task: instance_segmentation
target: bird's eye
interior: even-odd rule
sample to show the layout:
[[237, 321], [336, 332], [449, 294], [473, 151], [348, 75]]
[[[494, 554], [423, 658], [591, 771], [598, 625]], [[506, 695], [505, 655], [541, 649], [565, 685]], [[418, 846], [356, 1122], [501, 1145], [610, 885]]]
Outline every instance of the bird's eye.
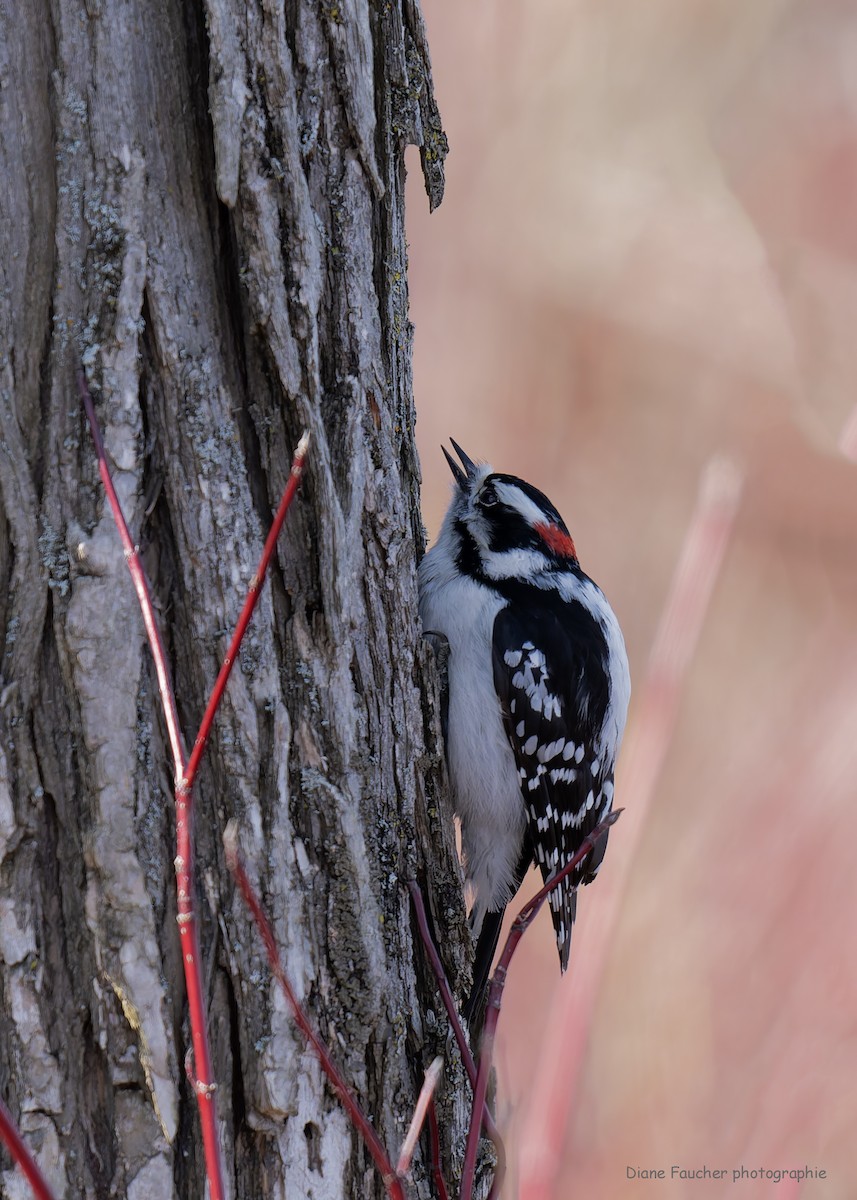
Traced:
[[479, 503], [481, 507], [488, 508], [496, 506], [498, 502], [496, 494], [491, 488], [483, 490], [479, 498]]

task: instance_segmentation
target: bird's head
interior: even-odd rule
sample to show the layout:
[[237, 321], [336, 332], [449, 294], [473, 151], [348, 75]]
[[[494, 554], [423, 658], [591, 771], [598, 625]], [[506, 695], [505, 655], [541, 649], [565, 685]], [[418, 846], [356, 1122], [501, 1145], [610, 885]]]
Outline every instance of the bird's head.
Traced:
[[461, 465], [442, 448], [455, 480], [454, 495], [445, 519], [441, 537], [452, 541], [451, 549], [463, 571], [497, 581], [532, 577], [546, 571], [579, 566], [574, 543], [560, 514], [544, 494], [518, 477], [493, 471], [490, 465], [474, 463], [454, 440], [450, 439]]

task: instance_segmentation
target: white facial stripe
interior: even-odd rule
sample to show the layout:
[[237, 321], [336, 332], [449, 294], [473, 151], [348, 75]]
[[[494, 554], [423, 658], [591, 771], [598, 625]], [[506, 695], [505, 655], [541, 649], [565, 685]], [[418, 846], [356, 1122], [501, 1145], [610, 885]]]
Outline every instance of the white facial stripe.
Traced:
[[542, 524], [548, 521], [545, 513], [534, 503], [532, 499], [519, 489], [516, 485], [497, 481], [495, 485], [495, 490], [499, 500], [509, 507], [519, 512], [530, 525]]
[[518, 577], [527, 578], [545, 570], [546, 560], [544, 553], [530, 549], [513, 549], [500, 552], [483, 551], [483, 568], [487, 577], [493, 579], [502, 579]]

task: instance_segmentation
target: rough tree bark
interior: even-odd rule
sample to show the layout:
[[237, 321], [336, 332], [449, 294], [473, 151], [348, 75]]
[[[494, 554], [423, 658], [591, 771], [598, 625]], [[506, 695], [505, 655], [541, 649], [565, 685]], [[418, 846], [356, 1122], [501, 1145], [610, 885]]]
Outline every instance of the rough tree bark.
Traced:
[[[86, 367], [118, 488], [159, 604], [186, 736], [195, 732], [303, 427], [313, 434], [309, 469], [219, 718], [197, 790], [198, 896], [229, 1188], [235, 1197], [361, 1197], [381, 1194], [370, 1162], [281, 1005], [256, 938], [225, 871], [220, 836], [228, 816], [238, 815], [248, 865], [271, 913], [290, 977], [391, 1149], [397, 1149], [426, 1065], [444, 1040], [434, 988], [415, 942], [403, 879], [415, 872], [429, 891], [451, 974], [458, 974], [469, 952], [451, 833], [437, 806], [443, 790], [434, 689], [417, 632], [414, 567], [421, 543], [403, 218], [404, 143], [419, 143], [431, 203], [440, 201], [445, 143], [434, 104], [425, 36], [416, 0], [326, 6], [293, 0], [38, 0], [0, 6], [0, 628], [4, 636], [0, 696], [0, 1089], [59, 1195], [141, 1199], [203, 1195], [199, 1125], [183, 1062], [189, 1039], [175, 917], [172, 779], [145, 636], [75, 393], [76, 362]], [[462, 1117], [449, 1085], [441, 1123], [454, 1161]], [[25, 1195], [4, 1157], [0, 1192]], [[423, 1161], [416, 1161], [414, 1195], [432, 1195]]]

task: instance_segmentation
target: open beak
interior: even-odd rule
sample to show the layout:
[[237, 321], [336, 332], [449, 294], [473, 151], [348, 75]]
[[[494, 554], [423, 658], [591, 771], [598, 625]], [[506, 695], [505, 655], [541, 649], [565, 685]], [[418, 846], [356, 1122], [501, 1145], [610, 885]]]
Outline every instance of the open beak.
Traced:
[[450, 438], [451, 443], [463, 466], [464, 472], [448, 452], [445, 447], [441, 447], [455, 479], [462, 491], [467, 491], [470, 482], [477, 470], [476, 465], [454, 440]]

